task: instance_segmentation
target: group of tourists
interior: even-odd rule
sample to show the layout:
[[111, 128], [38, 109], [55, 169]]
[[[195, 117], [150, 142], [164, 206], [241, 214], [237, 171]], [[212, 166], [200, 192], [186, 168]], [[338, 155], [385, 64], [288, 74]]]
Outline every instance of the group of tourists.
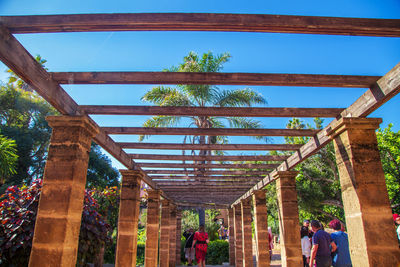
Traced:
[[192, 266], [195, 256], [199, 267], [205, 267], [205, 257], [207, 252], [207, 248], [209, 241], [208, 235], [205, 231], [204, 225], [200, 225], [199, 230], [200, 231], [194, 232], [193, 228], [184, 231], [183, 235], [186, 239], [184, 251], [185, 251], [185, 256], [188, 261], [188, 266]]
[[338, 267], [352, 267], [349, 249], [348, 236], [344, 231], [344, 228], [342, 224], [339, 220], [335, 219], [330, 222], [329, 227], [334, 231], [330, 234], [323, 230], [323, 226], [318, 220], [311, 220], [311, 226], [309, 220], [304, 221], [300, 231], [301, 237], [301, 242], [303, 258], [303, 267], [332, 267], [330, 266]]

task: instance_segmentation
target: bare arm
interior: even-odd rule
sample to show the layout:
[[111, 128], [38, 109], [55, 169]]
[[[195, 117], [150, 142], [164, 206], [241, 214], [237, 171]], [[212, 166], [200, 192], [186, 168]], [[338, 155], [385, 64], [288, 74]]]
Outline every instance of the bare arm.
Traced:
[[316, 256], [316, 255], [318, 248], [319, 245], [318, 244], [314, 244], [311, 251], [310, 263], [308, 264], [311, 266], [313, 266], [313, 262]]
[[332, 248], [331, 252], [335, 252], [337, 250], [337, 246], [336, 246], [335, 242], [332, 241], [331, 244]]

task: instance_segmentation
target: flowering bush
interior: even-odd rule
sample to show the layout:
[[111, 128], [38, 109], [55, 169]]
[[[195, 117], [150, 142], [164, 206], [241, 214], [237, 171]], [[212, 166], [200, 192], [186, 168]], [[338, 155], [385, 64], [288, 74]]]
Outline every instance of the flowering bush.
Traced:
[[[42, 180], [36, 180], [29, 186], [24, 186], [20, 187], [14, 186], [8, 188], [5, 193], [0, 198], [0, 266], [27, 266], [31, 249], [38, 204], [42, 186]], [[78, 265], [82, 266], [87, 262], [92, 261], [99, 252], [100, 246], [111, 243], [111, 226], [107, 223], [102, 215], [97, 211], [101, 208], [93, 196], [97, 193], [93, 190], [86, 190], [85, 194], [80, 235], [79, 239], [78, 260]]]
[[41, 180], [35, 180], [30, 187], [22, 187], [20, 188], [16, 186], [9, 187], [1, 197], [0, 208], [0, 219], [1, 223], [0, 228], [0, 266], [27, 266], [28, 264], [30, 251], [31, 249], [38, 204], [42, 184]]

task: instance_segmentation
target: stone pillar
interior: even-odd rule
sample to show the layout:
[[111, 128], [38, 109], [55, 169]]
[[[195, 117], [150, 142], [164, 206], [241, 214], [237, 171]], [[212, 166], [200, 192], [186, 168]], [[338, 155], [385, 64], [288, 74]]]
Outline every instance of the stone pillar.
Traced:
[[147, 218], [146, 229], [146, 233], [145, 256], [145, 267], [157, 267], [158, 251], [158, 242], [160, 219], [160, 190], [148, 190]]
[[171, 206], [169, 201], [165, 199], [162, 200], [161, 219], [160, 235], [159, 256], [159, 266], [162, 267], [168, 267], [169, 265], [169, 260], [170, 232], [170, 220]]
[[296, 182], [295, 178], [298, 172], [292, 171], [277, 171], [275, 174], [278, 203], [281, 222], [280, 223], [280, 231], [282, 267], [302, 266], [302, 254], [299, 230], [300, 230], [299, 219], [297, 196], [296, 187]]
[[182, 225], [181, 218], [182, 220], [182, 211], [181, 209], [177, 209], [176, 229], [176, 265], [180, 265], [181, 263], [181, 247]]
[[241, 215], [242, 227], [243, 259], [243, 266], [245, 267], [249, 267], [253, 266], [253, 261], [252, 240], [252, 228], [251, 223], [252, 219], [251, 208], [251, 200], [252, 199], [248, 198], [247, 199], [243, 199], [241, 202]]
[[81, 222], [89, 154], [91, 146], [92, 139], [98, 132], [97, 126], [92, 123], [89, 118], [82, 116], [51, 116], [46, 118], [52, 129], [52, 133], [44, 175], [42, 192], [40, 197], [29, 264], [30, 267], [62, 266], [76, 266], [79, 235]]
[[242, 225], [241, 210], [241, 206], [242, 205], [238, 204], [234, 207], [234, 220], [235, 228], [234, 226], [235, 242], [235, 267], [243, 267], [243, 254], [242, 233]]
[[234, 216], [234, 212], [233, 208], [229, 208], [228, 211], [228, 216], [229, 234], [229, 264], [232, 266], [236, 265], [235, 264], [235, 237]]
[[254, 220], [255, 233], [255, 237], [257, 248], [256, 261], [258, 267], [269, 267], [270, 265], [269, 245], [268, 222], [268, 217], [266, 203], [266, 198], [265, 191], [261, 190], [254, 191], [252, 196], [253, 200]]
[[339, 173], [347, 228], [348, 232], [351, 257], [353, 266], [397, 266], [400, 261], [400, 252], [393, 224], [392, 214], [388, 197], [384, 174], [380, 159], [375, 131], [383, 120], [370, 118], [341, 118], [328, 133], [334, 141], [334, 145]]
[[171, 203], [170, 216], [170, 236], [169, 255], [169, 267], [175, 267], [176, 265], [176, 248], [177, 228], [177, 210], [176, 205], [172, 204]]
[[137, 240], [140, 198], [140, 190], [142, 173], [138, 171], [128, 170], [120, 170], [122, 177], [122, 184], [120, 198], [120, 204], [118, 222], [118, 232], [116, 252], [116, 267], [122, 267], [129, 266], [134, 267], [136, 266], [137, 250]]

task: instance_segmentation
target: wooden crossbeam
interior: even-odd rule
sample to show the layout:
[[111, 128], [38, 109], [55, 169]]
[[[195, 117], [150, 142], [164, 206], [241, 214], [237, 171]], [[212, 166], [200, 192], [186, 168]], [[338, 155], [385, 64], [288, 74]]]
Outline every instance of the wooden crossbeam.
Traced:
[[10, 29], [11, 33], [37, 33], [60, 32], [87, 32], [110, 31], [211, 31], [234, 32], [262, 32], [285, 33], [320, 34], [339, 35], [372, 36], [400, 37], [400, 20], [396, 19], [345, 18], [341, 17], [326, 17], [258, 14], [226, 14], [204, 13], [137, 13], [133, 14], [84, 14], [62, 15], [8, 16], [0, 16], [0, 22]]
[[196, 169], [201, 168], [224, 169], [271, 169], [275, 168], [279, 166], [279, 164], [254, 164], [250, 163], [244, 164], [201, 164], [175, 163], [136, 163], [137, 166], [144, 168], [150, 168], [148, 167], [155, 168], [191, 168]]
[[320, 131], [319, 130], [311, 129], [253, 129], [231, 128], [180, 128], [176, 127], [172, 128], [156, 127], [102, 127], [102, 130], [108, 134], [123, 135], [185, 135], [208, 136], [313, 136]]
[[218, 186], [247, 186], [247, 187], [255, 184], [254, 182], [248, 181], [234, 181], [236, 182], [230, 181], [224, 181], [200, 182], [196, 181], [184, 182], [176, 182], [171, 181], [167, 182], [157, 182], [157, 183], [160, 187], [169, 186], [177, 186], [181, 187], [196, 186], [211, 186], [209, 187]]
[[[0, 24], [0, 60], [22, 79], [42, 97], [54, 107], [63, 115], [85, 115], [78, 111], [78, 105], [51, 77], [51, 75], [39, 64], [36, 61], [5, 27]], [[136, 167], [131, 159], [120, 147], [116, 145], [114, 141], [100, 129], [100, 131], [94, 139], [97, 143], [129, 169], [140, 169], [140, 167]], [[142, 178], [150, 187], [155, 188], [155, 184], [146, 175]]]
[[257, 155], [251, 156], [247, 155], [237, 156], [202, 156], [198, 155], [194, 156], [190, 155], [172, 155], [150, 154], [127, 154], [133, 159], [159, 160], [174, 160], [197, 161], [282, 161], [289, 157], [288, 156], [276, 155]]
[[252, 191], [261, 189], [262, 188], [269, 183], [273, 181], [273, 173], [278, 170], [281, 171], [286, 171], [291, 169], [314, 154], [331, 141], [330, 137], [325, 134], [340, 118], [349, 117], [366, 117], [390, 99], [400, 92], [400, 63], [381, 78], [368, 90], [351, 105], [341, 113], [339, 117], [335, 119], [330, 123], [307, 143], [297, 152], [293, 154], [282, 164], [275, 170], [264, 178], [245, 194], [238, 199], [234, 204], [239, 203], [241, 199], [245, 199], [251, 195]]
[[[219, 85], [235, 85], [258, 86], [281, 86], [316, 87], [337, 87], [360, 88], [367, 88], [380, 78], [376, 76], [336, 75], [308, 74], [281, 74], [259, 73], [233, 73], [179, 72], [52, 72], [52, 78], [60, 84], [196, 84]], [[111, 105], [109, 111], [113, 112], [114, 110]], [[102, 106], [97, 106], [99, 111]]]
[[231, 176], [227, 175], [223, 176], [176, 176], [156, 175], [149, 175], [150, 178], [155, 181], [160, 180], [172, 180], [170, 179], [177, 180], [189, 179], [206, 180], [260, 180], [266, 176], [267, 175], [258, 176], [260, 175], [244, 176]]
[[190, 144], [174, 143], [176, 144], [168, 143], [159, 143], [123, 142], [119, 142], [118, 145], [123, 148], [132, 149], [141, 149], [174, 150], [222, 150], [220, 151], [229, 150], [238, 150], [245, 151], [243, 150], [256, 151], [265, 151], [272, 150], [289, 151], [293, 151], [298, 149], [303, 145], [293, 144]]
[[186, 174], [197, 175], [195, 174], [210, 175], [266, 175], [270, 172], [266, 171], [253, 171], [239, 170], [235, 170], [231, 171], [227, 170], [211, 171], [212, 170], [199, 171], [195, 171], [175, 170], [146, 170], [144, 171], [148, 174]]
[[150, 116], [157, 115], [180, 116], [206, 116], [229, 117], [336, 117], [345, 108], [315, 108], [269, 107], [193, 107], [149, 106], [125, 106], [97, 105], [83, 106], [83, 105], [78, 108], [83, 113], [97, 115], [139, 115]]

